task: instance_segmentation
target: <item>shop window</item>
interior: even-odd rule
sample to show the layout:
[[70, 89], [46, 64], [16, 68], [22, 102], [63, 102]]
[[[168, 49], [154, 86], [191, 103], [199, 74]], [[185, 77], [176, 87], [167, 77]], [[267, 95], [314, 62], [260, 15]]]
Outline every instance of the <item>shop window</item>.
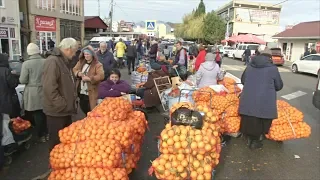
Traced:
[[75, 15], [80, 15], [80, 0], [60, 0], [61, 7], [60, 8], [60, 12], [63, 13]]
[[50, 11], [54, 11], [55, 9], [55, 0], [36, 0], [37, 2], [37, 8], [46, 10]]
[[13, 56], [16, 56], [14, 55], [19, 56], [20, 56], [20, 45], [19, 40], [12, 40], [12, 48]]
[[15, 28], [9, 28], [10, 36], [10, 38], [15, 38]]
[[4, 0], [0, 0], [0, 7], [5, 7], [4, 2]]

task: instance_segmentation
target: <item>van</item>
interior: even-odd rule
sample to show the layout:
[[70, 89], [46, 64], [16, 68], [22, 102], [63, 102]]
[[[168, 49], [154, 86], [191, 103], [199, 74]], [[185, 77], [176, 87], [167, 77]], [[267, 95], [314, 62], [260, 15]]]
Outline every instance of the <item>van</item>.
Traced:
[[237, 48], [236, 49], [233, 54], [233, 59], [242, 59], [240, 60], [244, 61], [243, 54], [245, 50], [245, 49], [249, 48], [251, 51], [251, 55], [254, 55], [256, 50], [258, 49], [260, 45], [258, 44], [238, 44]]
[[318, 76], [316, 88], [315, 92], [313, 94], [313, 104], [316, 108], [320, 110], [320, 68], [318, 71]]

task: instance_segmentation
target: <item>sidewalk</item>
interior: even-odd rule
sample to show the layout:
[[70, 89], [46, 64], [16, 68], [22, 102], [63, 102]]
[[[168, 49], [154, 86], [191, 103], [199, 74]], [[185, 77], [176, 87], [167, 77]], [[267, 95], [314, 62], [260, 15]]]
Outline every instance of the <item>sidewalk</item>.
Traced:
[[292, 61], [285, 61], [283, 65], [284, 68], [291, 69], [292, 63]]

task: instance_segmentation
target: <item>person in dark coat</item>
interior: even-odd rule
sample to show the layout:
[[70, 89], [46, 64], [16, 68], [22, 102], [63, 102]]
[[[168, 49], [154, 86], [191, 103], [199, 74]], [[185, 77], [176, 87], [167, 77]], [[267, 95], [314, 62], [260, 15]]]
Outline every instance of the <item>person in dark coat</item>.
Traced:
[[143, 86], [144, 88], [144, 97], [143, 95], [145, 106], [148, 108], [156, 107], [157, 106], [162, 103], [161, 102], [154, 82], [154, 78], [165, 77], [163, 76], [168, 76], [168, 71], [162, 66], [163, 68], [160, 70], [156, 70], [149, 73], [147, 81]]
[[137, 56], [137, 52], [136, 45], [135, 47], [133, 40], [130, 45], [127, 48], [127, 55], [126, 53], [127, 58], [128, 72], [129, 75], [131, 75], [131, 70], [134, 71], [135, 69], [134, 70], [135, 66], [135, 60]]
[[78, 44], [78, 50], [76, 52], [74, 57], [73, 57], [71, 62], [70, 63], [70, 68], [72, 68], [73, 69], [79, 60], [79, 57], [81, 53], [82, 45], [80, 40], [78, 39], [76, 39]]
[[244, 54], [243, 52], [245, 63], [246, 66], [249, 62], [251, 54], [251, 50], [249, 49], [249, 45], [246, 50], [245, 48]]
[[114, 40], [115, 42], [115, 38], [113, 38], [109, 40], [108, 45], [108, 49], [112, 54], [114, 51], [115, 45]]
[[263, 145], [260, 139], [260, 137], [268, 133], [273, 119], [275, 119], [278, 117], [277, 110], [277, 91], [280, 91], [283, 87], [283, 83], [279, 72], [277, 67], [272, 64], [271, 54], [270, 50], [266, 48], [260, 55], [253, 57], [252, 61], [247, 67], [242, 75], [241, 81], [244, 86], [241, 94], [239, 108], [239, 113], [241, 117], [241, 123], [240, 130], [248, 139], [248, 144], [250, 148], [261, 148]]
[[[0, 106], [0, 141], [1, 143], [3, 135], [2, 133], [3, 129], [2, 124], [3, 126], [3, 118], [6, 114], [6, 116], [10, 115], [14, 111], [13, 106], [14, 102], [13, 98], [16, 94], [16, 90], [15, 89], [18, 85], [19, 81], [11, 71], [9, 67], [9, 56], [5, 54], [0, 54]], [[1, 144], [0, 142], [0, 170], [4, 164], [4, 150]]]
[[113, 69], [110, 71], [110, 75], [107, 80], [104, 81], [99, 84], [98, 91], [98, 99], [103, 99], [107, 97], [119, 97], [128, 93], [129, 93], [130, 89], [130, 85], [125, 81], [124, 80], [120, 80], [121, 76], [121, 74], [119, 70], [117, 69]]
[[109, 77], [110, 70], [117, 64], [115, 58], [114, 60], [114, 55], [107, 49], [107, 45], [106, 42], [101, 42], [100, 45], [99, 51], [96, 52], [96, 54], [100, 63], [103, 65], [104, 74], [105, 80]]
[[154, 40], [155, 41], [152, 41], [149, 53], [150, 60], [156, 60], [158, 51], [158, 42]]

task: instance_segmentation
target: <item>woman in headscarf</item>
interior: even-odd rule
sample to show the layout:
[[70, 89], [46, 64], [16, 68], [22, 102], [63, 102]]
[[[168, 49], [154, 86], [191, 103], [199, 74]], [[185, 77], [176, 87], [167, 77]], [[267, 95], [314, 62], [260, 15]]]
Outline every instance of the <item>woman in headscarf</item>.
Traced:
[[29, 112], [32, 117], [32, 120], [36, 127], [38, 136], [40, 142], [44, 142], [49, 139], [48, 135], [47, 123], [45, 114], [43, 113], [42, 96], [43, 93], [42, 88], [42, 80], [43, 67], [46, 60], [40, 56], [40, 51], [38, 46], [34, 43], [30, 43], [27, 47], [27, 51], [29, 58], [23, 63], [19, 80], [21, 84], [26, 84], [23, 95], [23, 99], [24, 109]]
[[279, 72], [277, 67], [272, 64], [272, 58], [271, 51], [267, 47], [260, 55], [253, 57], [252, 61], [247, 67], [241, 77], [241, 81], [244, 86], [240, 98], [239, 113], [241, 117], [241, 123], [240, 130], [244, 136], [248, 137], [248, 146], [253, 149], [262, 148], [263, 144], [262, 145], [261, 137], [268, 133], [273, 119], [276, 119], [278, 117], [277, 110], [277, 103], [276, 105], [277, 97], [277, 91], [280, 91], [283, 87], [283, 83]]
[[207, 53], [205, 57], [205, 62], [201, 64], [199, 69], [196, 73], [196, 81], [198, 88], [202, 88], [203, 87], [212, 85], [216, 85], [218, 80], [222, 80], [224, 76], [224, 75], [221, 71], [219, 66], [215, 61], [215, 55], [211, 53]]
[[85, 114], [86, 114], [90, 111], [97, 105], [98, 93], [98, 86], [100, 82], [104, 80], [104, 74], [103, 65], [99, 62], [97, 57], [94, 52], [93, 48], [90, 45], [82, 50], [78, 63], [76, 65], [73, 70], [75, 75], [78, 79], [76, 85], [78, 89], [80, 101], [80, 107]]

